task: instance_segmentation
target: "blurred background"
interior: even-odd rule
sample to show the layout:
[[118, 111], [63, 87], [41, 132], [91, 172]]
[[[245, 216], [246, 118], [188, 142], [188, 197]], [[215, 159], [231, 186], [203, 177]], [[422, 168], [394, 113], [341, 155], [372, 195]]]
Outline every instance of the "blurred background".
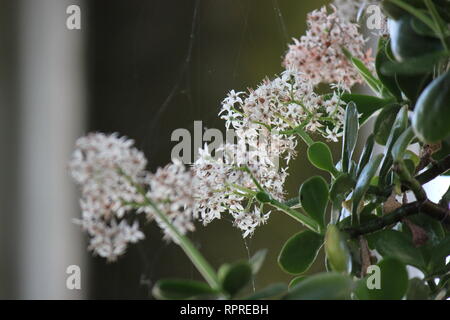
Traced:
[[[73, 298], [151, 298], [151, 288], [155, 281], [164, 277], [201, 279], [177, 245], [162, 242], [160, 231], [153, 225], [146, 226], [146, 240], [129, 248], [128, 253], [113, 264], [86, 252], [86, 237], [71, 220], [79, 216], [78, 193], [67, 172], [67, 163], [77, 137], [91, 131], [118, 132], [135, 140], [138, 148], [143, 150], [148, 157], [150, 171], [169, 162], [172, 147], [171, 134], [176, 128], [186, 128], [192, 132], [194, 120], [202, 120], [204, 128], [224, 129], [224, 123], [217, 116], [221, 101], [230, 89], [242, 90], [255, 86], [266, 76], [270, 77], [282, 71], [281, 59], [292, 37], [298, 37], [304, 32], [306, 14], [327, 2], [314, 0], [113, 0], [108, 1], [52, 0], [0, 0], [0, 190], [0, 298], [60, 299]], [[299, 231], [299, 226], [282, 213], [273, 213], [268, 224], [257, 229], [253, 237], [245, 241], [228, 220], [216, 221], [206, 228], [200, 225], [190, 237], [215, 268], [224, 263], [246, 258], [262, 248], [269, 249], [266, 262], [255, 283], [257, 289], [277, 280], [287, 282], [291, 279], [278, 268], [276, 258], [281, 246], [290, 236]], [[290, 196], [296, 195], [299, 183], [314, 174], [321, 174], [306, 161], [304, 145], [299, 146], [299, 156], [293, 164], [287, 186]], [[81, 290], [67, 290], [66, 285], [66, 267], [77, 264], [81, 269]], [[66, 26], [68, 5], [78, 5], [81, 9], [81, 30], [69, 30]], [[309, 272], [317, 272], [323, 268], [323, 256]], [[338, 153], [340, 145], [335, 143], [333, 150]]]

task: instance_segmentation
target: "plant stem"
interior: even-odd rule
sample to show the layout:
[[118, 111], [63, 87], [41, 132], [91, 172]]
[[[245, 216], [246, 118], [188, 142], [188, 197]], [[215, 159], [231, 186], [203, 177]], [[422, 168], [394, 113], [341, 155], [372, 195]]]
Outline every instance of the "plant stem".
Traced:
[[283, 202], [283, 204], [289, 207], [293, 207], [299, 204], [299, 199], [298, 197], [294, 197], [294, 198], [289, 199]]
[[315, 142], [312, 139], [301, 126], [296, 126], [294, 130], [303, 140], [308, 146], [308, 147], [312, 145]]
[[411, 175], [407, 169], [402, 161], [395, 163], [394, 168], [403, 183], [413, 192], [415, 196], [418, 201], [425, 201], [427, 198], [426, 192], [424, 190], [418, 180], [411, 176]]
[[216, 290], [220, 290], [221, 286], [218, 278], [216, 273], [212, 267], [203, 256], [195, 247], [190, 240], [179, 232], [171, 223], [166, 216], [151, 200], [146, 197], [147, 204], [151, 206], [155, 211], [159, 219], [161, 219], [167, 226], [171, 232], [173, 237], [177, 240], [178, 244], [183, 250], [188, 257], [195, 266], [200, 273], [212, 288]]
[[[427, 170], [422, 173], [415, 176], [415, 179], [422, 185], [427, 183], [450, 169], [450, 155], [446, 156], [446, 157], [435, 163]], [[382, 197], [387, 198], [392, 192], [392, 186], [382, 189], [378, 187], [374, 186], [370, 186], [368, 192], [369, 194], [373, 194]], [[404, 192], [409, 190], [409, 186], [403, 184], [402, 189], [403, 193]]]
[[282, 211], [294, 219], [298, 221], [308, 228], [314, 232], [322, 234], [322, 231], [318, 223], [309, 217], [291, 208], [285, 204], [278, 201], [279, 200], [271, 199], [269, 203], [269, 204], [278, 209]]
[[432, 180], [438, 176], [444, 173], [450, 169], [450, 155], [447, 155], [446, 157], [435, 163], [427, 170], [420, 174], [415, 177], [416, 180], [422, 185]]
[[403, 205], [403, 206], [384, 216], [366, 222], [357, 227], [346, 228], [342, 230], [346, 232], [352, 237], [356, 237], [364, 234], [368, 234], [382, 229], [388, 226], [396, 223], [409, 216], [417, 214], [421, 212], [437, 220], [441, 221], [442, 224], [450, 225], [450, 215], [449, 211], [428, 200], [423, 201], [417, 201]]
[[368, 234], [382, 229], [387, 226], [394, 224], [411, 215], [419, 213], [421, 203], [416, 201], [405, 205], [382, 217], [376, 219], [370, 220], [365, 223], [363, 223], [359, 227], [346, 228], [342, 230], [346, 232], [351, 236], [355, 238], [361, 235]]
[[148, 198], [145, 189], [140, 185], [134, 182], [131, 178], [120, 171], [130, 182], [144, 198], [144, 205], [148, 205], [153, 208], [158, 218], [165, 224], [172, 234], [171, 234], [176, 241], [203, 277], [214, 290], [221, 290], [221, 285], [217, 275], [214, 269], [192, 243], [189, 239], [180, 233], [176, 227], [174, 227], [165, 214], [157, 207], [152, 200]]

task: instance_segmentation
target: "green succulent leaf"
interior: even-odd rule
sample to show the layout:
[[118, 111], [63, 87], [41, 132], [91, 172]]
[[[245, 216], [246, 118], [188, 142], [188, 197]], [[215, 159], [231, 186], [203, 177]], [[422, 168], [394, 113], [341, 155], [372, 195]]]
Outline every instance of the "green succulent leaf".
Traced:
[[384, 107], [389, 104], [391, 104], [396, 100], [391, 98], [380, 98], [373, 96], [358, 94], [345, 93], [341, 97], [342, 100], [347, 103], [353, 102], [356, 106], [359, 114], [361, 115], [359, 119], [359, 124], [362, 125], [378, 110]]
[[353, 188], [355, 187], [355, 182], [351, 177], [350, 175], [345, 173], [346, 174], [341, 174], [333, 183], [330, 189], [330, 199], [333, 201], [337, 200], [342, 202], [345, 198], [341, 196], [349, 192]]
[[361, 76], [365, 81], [367, 84], [376, 94], [381, 95], [381, 94], [383, 90], [383, 85], [380, 80], [376, 78], [360, 59], [357, 58], [352, 56], [350, 52], [346, 49], [342, 48], [343, 51], [346, 56], [350, 61]]
[[309, 230], [305, 230], [298, 233], [291, 237], [284, 245], [278, 257], [278, 262], [281, 268], [286, 272], [290, 274], [300, 274], [308, 270], [314, 261], [323, 243], [323, 237], [320, 235]]
[[226, 292], [232, 297], [239, 293], [243, 288], [247, 286], [252, 278], [253, 273], [252, 266], [246, 261], [242, 261], [231, 264], [225, 264], [220, 267], [218, 274], [222, 287], [222, 289]]
[[439, 62], [448, 57], [447, 53], [442, 51], [438, 51], [406, 59], [401, 62], [387, 61], [381, 65], [380, 70], [383, 75], [390, 76], [395, 76], [396, 74], [411, 75], [423, 74], [432, 71], [433, 69]]
[[386, 145], [388, 139], [390, 134], [391, 129], [395, 121], [397, 115], [401, 107], [397, 104], [392, 104], [382, 109], [380, 113], [376, 119], [374, 127], [375, 140], [378, 144], [382, 145]]
[[173, 299], [178, 300], [191, 299], [195, 297], [209, 296], [217, 294], [218, 292], [214, 290], [205, 283], [197, 281], [192, 280], [170, 279], [164, 279], [156, 282], [152, 290], [153, 296], [158, 299]]
[[346, 108], [345, 117], [343, 138], [342, 151], [342, 172], [349, 172], [349, 167], [350, 163], [357, 140], [359, 127], [358, 115], [358, 111], [355, 102], [349, 102]]
[[415, 135], [413, 129], [410, 127], [404, 131], [397, 140], [392, 148], [391, 153], [394, 161], [402, 161], [406, 151], [407, 147], [409, 146]]
[[358, 211], [359, 205], [368, 189], [370, 185], [372, 179], [375, 175], [383, 157], [384, 156], [380, 154], [372, 158], [363, 169], [357, 181], [355, 189], [353, 193], [352, 210], [352, 221], [354, 222], [359, 221], [359, 213]]
[[347, 246], [345, 237], [343, 235], [335, 225], [330, 224], [327, 229], [325, 237], [325, 244], [324, 244], [326, 255], [332, 269], [337, 272], [344, 273], [350, 273], [352, 265], [351, 264], [352, 258], [349, 250]]
[[380, 185], [384, 185], [386, 182], [386, 178], [389, 171], [393, 163], [391, 152], [394, 145], [398, 138], [406, 129], [408, 125], [408, 111], [406, 107], [400, 109], [395, 120], [389, 135], [388, 140], [386, 146], [386, 152], [382, 162], [380, 171], [379, 176], [380, 177], [379, 181]]
[[379, 275], [376, 274], [378, 271], [374, 271], [359, 281], [355, 293], [358, 298], [362, 300], [401, 300], [405, 295], [408, 288], [408, 274], [405, 265], [396, 259], [388, 257], [379, 262], [377, 265], [379, 267]]
[[244, 300], [263, 300], [276, 297], [281, 295], [287, 292], [288, 291], [288, 287], [286, 284], [282, 283], [275, 283], [270, 285], [269, 285], [261, 290], [258, 291], [251, 295], [244, 298]]
[[368, 137], [359, 161], [357, 166], [357, 170], [356, 177], [358, 177], [365, 166], [369, 161], [372, 155], [373, 147], [374, 147], [375, 139], [373, 134], [370, 134]]
[[412, 242], [406, 235], [401, 232], [393, 230], [383, 230], [385, 231], [378, 232], [375, 239], [374, 245], [378, 252], [384, 257], [392, 257], [397, 259], [405, 264], [414, 266], [424, 271], [425, 267], [424, 259], [419, 249], [415, 248], [412, 243]]
[[325, 216], [329, 195], [329, 189], [328, 185], [324, 179], [319, 176], [315, 176], [305, 181], [300, 188], [299, 193], [299, 197], [300, 203], [303, 208], [308, 214], [311, 218], [318, 222], [321, 227], [325, 226], [324, 225]]
[[444, 139], [450, 135], [450, 71], [449, 71], [432, 81], [421, 94], [416, 104], [412, 121], [414, 130], [421, 140], [428, 143], [437, 142]]
[[316, 167], [322, 170], [328, 171], [330, 173], [335, 177], [338, 173], [334, 165], [332, 156], [331, 151], [325, 143], [321, 142], [316, 142], [308, 147], [307, 155], [310, 162]]
[[332, 273], [323, 273], [314, 275], [303, 280], [290, 290], [290, 292], [283, 298], [286, 300], [350, 300], [354, 284], [350, 277], [342, 274], [330, 272]]
[[450, 235], [447, 235], [441, 242], [431, 249], [431, 260], [430, 260], [428, 269], [429, 269], [431, 273], [438, 271], [443, 268], [444, 264], [445, 266], [446, 259], [450, 254]]
[[396, 81], [395, 72], [394, 74], [382, 73], [383, 66], [387, 64], [392, 63], [391, 57], [393, 52], [390, 52], [390, 40], [385, 38], [381, 37], [378, 44], [378, 50], [375, 62], [375, 67], [378, 77], [383, 84], [386, 89], [395, 97], [399, 100], [403, 97]]
[[292, 279], [289, 284], [289, 290], [291, 290], [293, 288], [302, 281], [308, 278], [306, 277], [308, 276], [301, 275], [303, 276], [298, 276]]

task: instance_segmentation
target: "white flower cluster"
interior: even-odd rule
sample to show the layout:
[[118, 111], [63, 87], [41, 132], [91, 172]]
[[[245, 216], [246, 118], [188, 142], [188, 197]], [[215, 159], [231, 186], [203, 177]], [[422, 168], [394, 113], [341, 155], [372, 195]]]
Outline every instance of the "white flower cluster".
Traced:
[[234, 225], [243, 232], [243, 237], [253, 234], [256, 227], [262, 225], [268, 220], [270, 212], [263, 214], [254, 198], [258, 187], [253, 179], [275, 197], [283, 197], [282, 186], [287, 175], [284, 170], [279, 171], [277, 167], [269, 160], [266, 145], [261, 145], [258, 150], [246, 151], [247, 145], [241, 141], [236, 144], [226, 144], [216, 151], [223, 152], [223, 157], [212, 157], [207, 147], [199, 150], [199, 157], [192, 167], [196, 178], [196, 211], [205, 226], [216, 219], [220, 219], [224, 213], [230, 214], [234, 221]]
[[[355, 24], [341, 21], [335, 11], [330, 14], [323, 8], [308, 14], [308, 33], [291, 45], [284, 62], [286, 70], [273, 80], [265, 79], [257, 88], [246, 93], [231, 91], [223, 101], [219, 114], [226, 122], [226, 127], [235, 129], [237, 141], [225, 143], [211, 155], [207, 147], [199, 151], [200, 158], [189, 169], [180, 162], [176, 160], [152, 174], [145, 170], [147, 162], [143, 154], [133, 147], [134, 141], [116, 135], [106, 135], [101, 133], [91, 134], [78, 140], [70, 165], [72, 176], [81, 187], [82, 220], [78, 221], [91, 237], [89, 248], [101, 256], [113, 260], [125, 252], [128, 244], [137, 242], [144, 238], [138, 223], [139, 213], [145, 213], [148, 221], [155, 220], [165, 234], [165, 238], [177, 242], [177, 238], [160, 214], [182, 235], [194, 230], [194, 220], [199, 220], [206, 225], [228, 213], [245, 238], [253, 233], [256, 227], [268, 221], [270, 212], [264, 213], [264, 203], [273, 199], [280, 201], [284, 199], [283, 186], [287, 176], [287, 166], [294, 157], [299, 135], [305, 138], [306, 133], [316, 133], [331, 141], [338, 141], [338, 137], [342, 135], [345, 103], [341, 95], [354, 84], [362, 80], [347, 60], [342, 50], [343, 46], [354, 56], [365, 62], [371, 61], [370, 53], [361, 51], [365, 43]], [[315, 86], [322, 82], [330, 83], [333, 93], [326, 95], [319, 95], [314, 92]], [[269, 198], [261, 202], [257, 196], [263, 190]]]
[[78, 139], [76, 143], [76, 148], [68, 165], [73, 178], [81, 188], [81, 196], [82, 219], [77, 221], [91, 237], [89, 248], [102, 257], [114, 260], [125, 251], [128, 243], [134, 243], [144, 238], [143, 234], [139, 229], [138, 221], [134, 219], [133, 225], [129, 225], [126, 219], [124, 219], [126, 213], [132, 209], [132, 203], [141, 203], [144, 199], [137, 191], [132, 182], [140, 183], [145, 176], [145, 167], [147, 162], [143, 154], [133, 147], [133, 141], [118, 137], [117, 134], [107, 135], [100, 133], [94, 133]]
[[338, 85], [333, 86], [334, 90], [332, 94], [327, 96], [321, 96], [315, 93], [313, 85], [304, 73], [288, 69], [278, 77], [271, 81], [267, 79], [255, 90], [250, 90], [248, 94], [233, 91], [224, 99], [220, 113], [222, 119], [226, 120], [226, 126], [235, 128], [241, 137], [244, 133], [246, 140], [249, 132], [267, 137], [273, 140], [273, 146], [278, 146], [277, 154], [283, 155], [288, 162], [295, 154], [296, 139], [294, 135], [286, 133], [299, 126], [311, 133], [317, 133], [332, 141], [337, 141], [337, 137], [342, 134], [345, 102], [341, 100], [341, 95], [345, 90]]
[[[149, 174], [147, 181], [148, 191], [146, 195], [154, 204], [166, 217], [170, 222], [181, 234], [185, 234], [190, 231], [194, 231], [195, 227], [193, 222], [196, 215], [194, 211], [195, 202], [194, 197], [195, 189], [193, 173], [191, 170], [187, 170], [180, 160], [175, 159], [163, 168], [158, 168], [155, 174]], [[177, 243], [177, 240], [168, 226], [157, 215], [154, 208], [148, 205], [139, 209], [138, 212], [145, 211], [149, 220], [155, 219], [158, 224], [165, 234], [165, 239], [173, 241]]]
[[194, 181], [192, 171], [186, 169], [184, 165], [177, 160], [163, 168], [159, 168], [154, 174], [148, 173], [145, 169], [147, 162], [143, 154], [133, 147], [134, 142], [116, 134], [106, 135], [102, 133], [93, 133], [77, 140], [76, 147], [69, 165], [72, 176], [81, 189], [81, 197], [80, 204], [82, 211], [82, 218], [76, 221], [90, 236], [89, 249], [100, 256], [112, 261], [125, 252], [128, 244], [144, 239], [144, 235], [139, 228], [139, 213], [146, 212], [148, 221], [155, 220], [163, 231], [166, 239], [176, 241], [170, 229], [158, 216], [148, 201], [152, 201], [178, 231], [183, 234], [194, 230]]
[[[286, 179], [289, 161], [294, 157], [297, 140], [294, 129], [300, 127], [307, 132], [318, 133], [330, 140], [336, 141], [342, 133], [345, 103], [341, 100], [340, 95], [343, 91], [337, 86], [334, 93], [325, 98], [315, 93], [312, 83], [304, 78], [302, 73], [292, 70], [286, 70], [278, 77], [272, 80], [266, 79], [255, 89], [245, 93], [232, 90], [224, 100], [219, 114], [226, 122], [226, 128], [234, 128], [238, 142], [224, 144], [212, 157], [207, 147], [199, 151], [199, 158], [193, 165], [197, 187], [197, 212], [201, 221], [206, 225], [215, 219], [220, 219], [224, 213], [229, 213], [233, 217], [234, 223], [243, 233], [244, 237], [251, 235], [256, 227], [266, 222], [269, 217], [269, 213], [264, 214], [258, 202], [254, 201], [255, 194], [262, 188], [274, 198], [281, 201], [284, 197], [283, 185]], [[279, 158], [283, 159], [285, 165], [280, 168]]]
[[304, 73], [307, 78], [315, 85], [322, 83], [341, 83], [346, 89], [350, 89], [354, 84], [363, 82], [362, 78], [348, 60], [342, 48], [345, 48], [354, 57], [359, 59], [369, 66], [372, 61], [371, 50], [364, 51], [365, 40], [358, 30], [358, 25], [350, 22], [341, 20], [338, 15], [335, 7], [331, 7], [333, 11], [329, 14], [326, 7], [322, 7], [320, 10], [316, 10], [308, 14], [307, 21], [308, 29], [305, 35], [298, 39], [294, 39], [294, 43], [290, 45], [284, 60], [284, 66], [287, 68], [293, 68]]

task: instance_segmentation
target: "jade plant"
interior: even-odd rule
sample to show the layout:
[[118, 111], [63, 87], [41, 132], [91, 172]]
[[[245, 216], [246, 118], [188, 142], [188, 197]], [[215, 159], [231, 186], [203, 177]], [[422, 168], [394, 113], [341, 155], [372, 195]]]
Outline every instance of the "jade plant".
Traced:
[[[365, 19], [356, 16], [357, 10], [344, 10], [344, 1], [335, 1], [333, 5], [308, 13], [306, 33], [289, 45], [282, 63], [284, 70], [276, 77], [264, 79], [258, 87], [244, 92], [231, 91], [223, 101], [219, 116], [225, 120], [226, 128], [235, 132], [238, 141], [225, 143], [212, 152], [207, 144], [198, 151], [198, 157], [193, 164], [184, 164], [178, 159], [153, 173], [146, 170], [146, 157], [133, 146], [133, 141], [115, 134], [93, 133], [79, 139], [70, 164], [71, 173], [81, 190], [82, 217], [77, 221], [90, 237], [89, 249], [95, 254], [113, 261], [126, 252], [127, 246], [144, 238], [140, 225], [144, 220], [157, 222], [167, 240], [181, 247], [206, 282], [176, 279], [158, 280], [153, 289], [154, 298], [167, 299], [268, 299], [446, 299], [450, 297], [450, 190], [442, 190], [443, 197], [436, 203], [430, 200], [423, 186], [434, 179], [448, 174], [450, 167], [450, 2], [445, 0], [387, 0], [374, 3], [381, 8], [376, 48], [370, 48], [359, 24]], [[230, 218], [244, 237], [251, 237], [259, 225], [270, 223], [270, 214], [286, 214], [299, 226], [299, 232], [291, 236], [280, 250], [278, 260], [281, 270], [293, 276], [290, 284], [276, 283], [247, 295], [242, 294], [263, 265], [266, 252], [263, 248], [251, 258], [222, 265], [217, 271], [190, 241], [188, 235], [200, 223], [205, 226], [222, 217]], [[325, 174], [302, 181], [294, 198], [287, 197], [284, 187], [290, 164], [295, 158], [300, 145], [304, 146], [309, 161]], [[321, 249], [325, 252], [324, 272], [312, 274], [307, 273]], [[339, 159], [333, 159], [329, 144], [342, 143]], [[366, 142], [360, 155], [354, 151], [358, 140]], [[369, 94], [355, 93], [357, 84], [364, 87]], [[415, 278], [408, 270], [415, 267]], [[353, 1], [352, 8], [361, 2]]]

